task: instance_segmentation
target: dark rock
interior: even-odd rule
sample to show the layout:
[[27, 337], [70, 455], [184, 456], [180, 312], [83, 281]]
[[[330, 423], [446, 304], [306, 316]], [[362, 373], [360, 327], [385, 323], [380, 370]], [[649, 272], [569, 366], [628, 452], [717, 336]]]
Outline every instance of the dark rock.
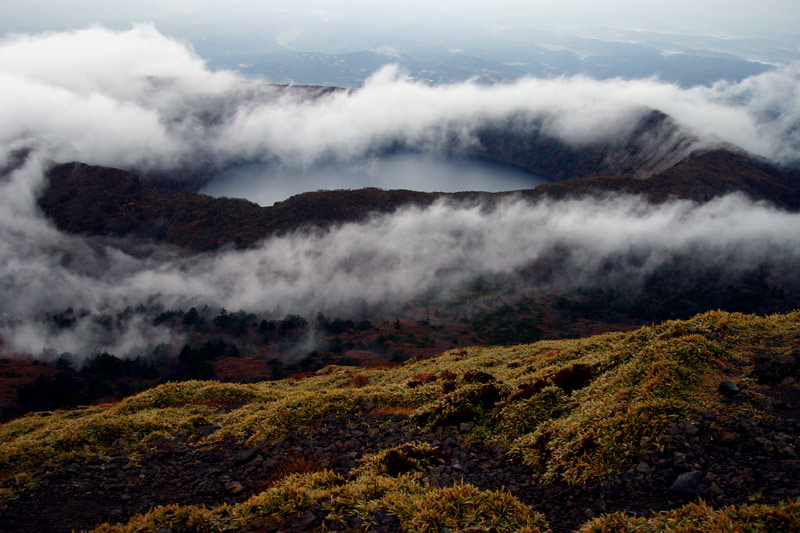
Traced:
[[199, 439], [204, 438], [212, 434], [217, 431], [220, 427], [213, 424], [205, 425], [198, 427], [195, 431], [195, 436]]
[[772, 454], [775, 450], [775, 445], [771, 440], [764, 437], [755, 437], [754, 440], [759, 447], [764, 452], [768, 454]]
[[259, 451], [258, 447], [254, 447], [249, 449], [245, 450], [234, 456], [233, 460], [234, 464], [239, 465], [248, 463], [252, 460], [258, 455]]
[[697, 434], [700, 430], [695, 425], [687, 423], [682, 423], [678, 425], [680, 429], [684, 435], [693, 436]]
[[303, 513], [298, 513], [285, 517], [283, 523], [277, 528], [274, 530], [279, 531], [284, 529], [289, 530], [298, 530], [300, 531], [309, 530], [311, 526], [320, 521], [320, 517], [313, 511], [310, 510]]
[[235, 481], [231, 481], [224, 484], [225, 489], [232, 495], [236, 495], [242, 493], [246, 488], [240, 483]]
[[718, 392], [722, 395], [729, 398], [737, 395], [740, 391], [739, 387], [734, 383], [730, 381], [722, 381], [718, 387]]
[[755, 357], [754, 363], [753, 372], [759, 384], [770, 385], [778, 384], [784, 379], [791, 376], [800, 366], [800, 360], [796, 357], [789, 356], [779, 357], [762, 356]]
[[733, 432], [727, 431], [723, 431], [714, 436], [713, 441], [717, 444], [721, 446], [733, 446], [738, 444], [741, 442], [741, 438], [739, 434]]
[[378, 532], [383, 531], [402, 531], [402, 525], [398, 517], [395, 516], [382, 509], [372, 511], [367, 517], [367, 522], [373, 527], [369, 530]]
[[730, 404], [739, 404], [747, 402], [754, 398], [754, 394], [749, 392], [743, 391], [732, 397], [723, 399], [723, 403]]
[[474, 428], [475, 424], [472, 422], [464, 422], [459, 425], [459, 431], [462, 433], [466, 433], [470, 431]]
[[667, 492], [667, 496], [683, 500], [686, 500], [694, 498], [702, 494], [708, 490], [711, 485], [704, 472], [697, 470], [679, 475]]
[[793, 410], [793, 405], [783, 400], [779, 399], [773, 399], [772, 403], [772, 407], [776, 410], [784, 411]]

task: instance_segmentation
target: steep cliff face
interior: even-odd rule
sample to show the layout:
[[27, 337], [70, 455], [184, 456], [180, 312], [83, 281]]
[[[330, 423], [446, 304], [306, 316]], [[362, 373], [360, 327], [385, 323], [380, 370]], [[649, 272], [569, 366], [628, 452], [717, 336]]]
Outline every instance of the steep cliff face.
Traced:
[[800, 173], [743, 154], [722, 149], [693, 153], [675, 165], [644, 179], [633, 178], [626, 175], [567, 180], [543, 185], [531, 191], [525, 191], [525, 195], [538, 196], [544, 194], [554, 198], [559, 198], [616, 193], [622, 193], [642, 195], [651, 202], [658, 203], [674, 198], [691, 200], [701, 203], [726, 194], [739, 192], [755, 200], [763, 200], [787, 209], [794, 210], [800, 208]]
[[697, 139], [683, 130], [668, 116], [658, 111], [653, 110], [643, 114], [634, 127], [619, 137], [595, 139], [589, 142], [571, 145], [547, 134], [544, 119], [535, 119], [520, 117], [489, 125], [478, 131], [480, 146], [471, 150], [471, 154], [490, 160], [506, 163], [549, 178], [555, 181], [571, 179], [613, 175], [637, 178], [645, 178], [669, 168], [688, 156]]

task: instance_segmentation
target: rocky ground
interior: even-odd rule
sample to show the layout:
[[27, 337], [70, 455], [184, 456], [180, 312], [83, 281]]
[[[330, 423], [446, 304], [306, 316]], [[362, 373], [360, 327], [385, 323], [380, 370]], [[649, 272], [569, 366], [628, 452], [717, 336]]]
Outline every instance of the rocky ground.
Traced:
[[[33, 483], [24, 488], [12, 480], [3, 484], [16, 490], [20, 497], [0, 503], [0, 528], [4, 531], [66, 531], [92, 528], [104, 522], [118, 522], [162, 504], [202, 504], [209, 506], [245, 500], [287, 474], [329, 468], [346, 475], [361, 456], [418, 439], [435, 447], [428, 475], [431, 483], [446, 486], [462, 480], [483, 489], [507, 488], [520, 500], [546, 515], [554, 531], [571, 531], [594, 515], [618, 510], [641, 515], [671, 508], [700, 497], [715, 507], [754, 502], [771, 503], [800, 497], [800, 390], [790, 382], [770, 387], [764, 401], [754, 404], [753, 416], [727, 419], [708, 411], [694, 424], [675, 424], [657, 438], [649, 452], [597, 484], [537, 484], [526, 467], [515, 462], [500, 449], [469, 443], [471, 424], [427, 434], [412, 427], [407, 414], [382, 412], [367, 404], [343, 417], [330, 416], [301, 430], [289, 430], [280, 442], [243, 448], [231, 443], [195, 446], [194, 441], [217, 430], [214, 426], [200, 427], [194, 435], [184, 434], [157, 441], [149, 451], [134, 455], [112, 450], [109, 461], [97, 458], [56, 469], [43, 467], [32, 475]], [[308, 531], [334, 525], [325, 523], [325, 511], [313, 508], [259, 531]], [[373, 517], [382, 531], [399, 530], [399, 521], [389, 514]], [[750, 401], [749, 392], [725, 391], [729, 402]], [[349, 524], [356, 531], [359, 524]]]

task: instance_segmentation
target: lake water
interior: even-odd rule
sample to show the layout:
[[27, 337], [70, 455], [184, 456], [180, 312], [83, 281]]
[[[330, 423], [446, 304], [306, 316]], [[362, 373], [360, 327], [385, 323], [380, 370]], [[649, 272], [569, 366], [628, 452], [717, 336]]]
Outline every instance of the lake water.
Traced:
[[199, 192], [217, 197], [245, 198], [266, 207], [300, 193], [325, 189], [356, 189], [368, 187], [376, 187], [384, 189], [406, 189], [428, 192], [445, 192], [476, 191], [497, 192], [532, 188], [549, 180], [506, 165], [463, 158], [445, 158], [422, 154], [403, 154], [364, 159], [353, 162], [318, 164], [304, 168], [292, 167], [271, 163], [251, 163], [224, 170]]

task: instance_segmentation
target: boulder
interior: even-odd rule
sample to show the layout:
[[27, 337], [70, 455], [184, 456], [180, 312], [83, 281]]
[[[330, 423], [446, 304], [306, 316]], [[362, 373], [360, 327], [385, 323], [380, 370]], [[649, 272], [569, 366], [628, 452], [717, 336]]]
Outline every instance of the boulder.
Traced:
[[673, 484], [667, 491], [667, 496], [682, 500], [689, 500], [701, 495], [709, 489], [711, 485], [704, 472], [699, 470], [695, 470], [679, 475]]
[[718, 391], [721, 395], [729, 398], [739, 394], [740, 390], [738, 386], [734, 383], [730, 381], [722, 381], [718, 387]]

